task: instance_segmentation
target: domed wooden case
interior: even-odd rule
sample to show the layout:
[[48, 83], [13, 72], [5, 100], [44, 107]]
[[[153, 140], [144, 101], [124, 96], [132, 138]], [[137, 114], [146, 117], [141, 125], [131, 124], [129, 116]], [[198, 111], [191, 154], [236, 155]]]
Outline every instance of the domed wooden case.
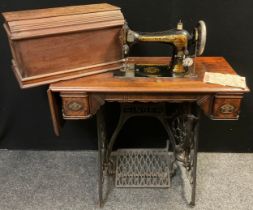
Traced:
[[16, 76], [22, 88], [26, 88], [51, 83], [56, 81], [80, 77], [103, 72], [120, 68], [122, 65], [123, 54], [122, 49], [122, 28], [124, 24], [124, 18], [119, 7], [114, 6], [107, 4], [91, 4], [93, 5], [73, 6], [56, 8], [9, 12], [3, 13], [5, 21], [4, 26], [7, 32], [13, 57], [13, 68]]

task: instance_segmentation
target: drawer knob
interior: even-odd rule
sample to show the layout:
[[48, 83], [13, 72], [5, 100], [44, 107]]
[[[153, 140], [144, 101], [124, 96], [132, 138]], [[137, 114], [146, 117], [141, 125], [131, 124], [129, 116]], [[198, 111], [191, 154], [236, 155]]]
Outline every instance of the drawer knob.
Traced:
[[83, 105], [75, 101], [71, 102], [70, 102], [67, 107], [68, 107], [69, 110], [74, 111], [78, 111], [82, 109], [83, 107]]
[[221, 113], [226, 114], [230, 114], [234, 112], [236, 108], [235, 107], [234, 105], [229, 104], [225, 104], [221, 106], [220, 109]]

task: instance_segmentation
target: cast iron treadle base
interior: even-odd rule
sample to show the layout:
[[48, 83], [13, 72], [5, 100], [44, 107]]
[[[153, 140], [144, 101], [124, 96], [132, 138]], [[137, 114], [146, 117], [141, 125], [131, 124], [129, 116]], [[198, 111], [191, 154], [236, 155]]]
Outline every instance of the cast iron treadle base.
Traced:
[[[99, 177], [98, 184], [99, 206], [103, 206], [103, 188], [104, 180], [107, 175], [116, 175], [116, 179], [115, 183], [117, 187], [169, 187], [171, 176], [175, 173], [173, 166], [176, 161], [182, 162], [189, 175], [188, 180], [191, 186], [189, 204], [195, 206], [196, 182], [197, 156], [200, 109], [195, 103], [187, 103], [176, 104], [176, 109], [174, 109], [171, 103], [169, 109], [165, 103], [121, 103], [121, 111], [118, 123], [110, 138], [107, 136], [104, 110], [102, 106], [97, 113], [97, 121], [99, 160]], [[169, 143], [166, 144], [172, 146], [172, 156], [169, 155], [168, 145], [165, 149], [122, 149], [116, 152], [116, 157], [113, 157], [113, 146], [121, 129], [128, 119], [138, 116], [145, 116], [157, 118], [167, 133]]]
[[172, 165], [170, 156], [168, 151], [168, 147], [162, 149], [121, 149], [117, 150], [116, 155], [116, 172], [115, 183], [116, 187], [170, 187], [170, 179], [171, 175], [170, 170]]

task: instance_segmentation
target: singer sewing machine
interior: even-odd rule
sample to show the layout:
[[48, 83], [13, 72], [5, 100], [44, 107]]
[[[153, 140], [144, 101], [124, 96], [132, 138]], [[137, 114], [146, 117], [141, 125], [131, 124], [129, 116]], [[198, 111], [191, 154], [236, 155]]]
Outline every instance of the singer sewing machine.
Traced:
[[[149, 33], [140, 33], [130, 30], [126, 24], [123, 27], [123, 50], [125, 59], [122, 67], [115, 71], [67, 81], [59, 82], [50, 85], [48, 95], [55, 133], [59, 136], [62, 119], [66, 120], [87, 119], [96, 115], [97, 119], [99, 170], [98, 191], [99, 205], [103, 206], [105, 200], [104, 195], [104, 182], [109, 176], [114, 176], [116, 187], [170, 187], [171, 179], [175, 172], [173, 168], [176, 161], [184, 168], [188, 179], [184, 180], [191, 186], [187, 200], [191, 206], [195, 206], [197, 165], [198, 132], [201, 109], [205, 115], [214, 120], [235, 120], [239, 118], [240, 105], [243, 95], [247, 90], [203, 83], [203, 76], [206, 71], [235, 74], [235, 72], [223, 58], [219, 57], [208, 58], [197, 57], [203, 53], [206, 41], [206, 27], [204, 21], [200, 21], [191, 34], [184, 29], [181, 20], [175, 29], [161, 32]], [[113, 151], [114, 145], [121, 130], [127, 121], [136, 116], [156, 118], [165, 130], [168, 136], [167, 147], [160, 149], [121, 149]], [[173, 53], [171, 57], [128, 57], [131, 46], [139, 42], [161, 42], [173, 46]], [[111, 136], [107, 132], [107, 122], [104, 105], [107, 102], [119, 102], [121, 110], [117, 125]], [[169, 146], [174, 154], [169, 158]], [[61, 97], [61, 102], [57, 105], [57, 96]]]
[[[65, 120], [82, 120], [97, 117], [99, 181], [98, 195], [100, 207], [104, 203], [103, 190], [104, 181], [108, 175], [116, 175], [115, 185], [119, 187], [169, 187], [174, 172], [173, 165], [178, 161], [186, 170], [191, 188], [189, 201], [190, 205], [195, 205], [198, 133], [199, 123], [201, 111], [212, 120], [238, 120], [240, 111], [240, 105], [244, 94], [250, 90], [246, 87], [244, 89], [213, 84], [203, 83], [203, 77], [205, 72], [232, 74], [237, 74], [223, 57], [199, 57], [205, 49], [206, 37], [206, 26], [204, 21], [199, 21], [196, 27], [190, 32], [184, 30], [181, 20], [175, 29], [159, 32], [149, 33], [135, 32], [128, 27], [119, 7], [107, 4], [88, 5], [4, 13], [5, 22], [4, 26], [8, 36], [13, 58], [13, 69], [21, 88], [28, 88], [48, 84], [48, 97], [55, 134], [59, 136], [62, 124]], [[121, 129], [127, 120], [136, 116], [147, 116], [156, 118], [166, 130], [168, 143], [165, 149], [113, 151], [113, 146]], [[167, 57], [129, 57], [130, 47], [140, 42], [160, 42], [172, 47], [173, 51], [171, 58]], [[106, 128], [106, 121], [104, 113], [104, 106], [106, 102], [120, 102], [121, 109], [119, 121], [111, 137], [107, 135]], [[113, 157], [114, 151], [116, 155], [116, 161]], [[168, 156], [170, 150], [173, 154]]]
[[123, 28], [124, 31], [123, 34], [124, 35], [123, 42], [124, 40], [123, 50], [126, 57], [127, 57], [132, 46], [133, 45], [140, 42], [157, 42], [164, 43], [173, 47], [173, 52], [170, 63], [168, 59], [168, 64], [164, 65], [152, 64], [133, 64], [129, 65], [126, 59], [125, 68], [121, 69], [121, 74], [117, 73], [115, 75], [133, 76], [142, 77], [189, 77], [196, 76], [194, 69], [189, 70], [193, 64], [193, 60], [196, 56], [200, 56], [204, 51], [206, 40], [206, 27], [205, 22], [201, 20], [190, 34], [186, 29], [183, 29], [183, 24], [180, 20], [176, 28], [165, 31], [149, 33], [145, 32], [136, 32], [130, 29], [126, 23]]

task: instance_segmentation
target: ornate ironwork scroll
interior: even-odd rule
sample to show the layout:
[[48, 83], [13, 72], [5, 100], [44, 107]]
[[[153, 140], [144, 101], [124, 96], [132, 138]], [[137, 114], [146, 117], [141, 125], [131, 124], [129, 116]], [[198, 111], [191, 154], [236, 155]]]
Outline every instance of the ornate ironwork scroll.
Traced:
[[171, 124], [171, 128], [175, 139], [176, 144], [175, 148], [176, 158], [178, 161], [182, 162], [187, 172], [189, 181], [191, 186], [191, 196], [190, 205], [195, 206], [196, 180], [197, 158], [198, 136], [200, 110], [196, 110], [196, 114], [193, 114], [191, 109], [187, 111], [191, 112], [184, 112], [188, 109], [183, 109], [181, 113], [174, 117]]

